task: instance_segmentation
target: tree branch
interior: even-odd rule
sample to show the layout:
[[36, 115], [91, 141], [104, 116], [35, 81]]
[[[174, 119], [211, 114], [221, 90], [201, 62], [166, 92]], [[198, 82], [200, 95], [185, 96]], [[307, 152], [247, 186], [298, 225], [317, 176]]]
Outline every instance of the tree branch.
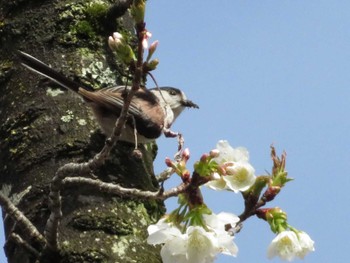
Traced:
[[110, 183], [106, 183], [102, 181], [88, 178], [80, 177], [68, 177], [63, 180], [63, 184], [74, 185], [87, 185], [95, 188], [104, 193], [115, 194], [115, 195], [141, 198], [144, 199], [165, 200], [171, 197], [173, 197], [185, 192], [189, 186], [189, 184], [182, 183], [182, 184], [167, 191], [160, 191], [154, 192], [148, 191], [144, 191], [134, 188], [125, 188], [115, 184]]
[[169, 168], [166, 169], [158, 175], [157, 174], [156, 178], [158, 182], [163, 182], [170, 178], [172, 175], [173, 174], [175, 173], [174, 169], [169, 167]]
[[23, 213], [16, 207], [15, 207], [9, 199], [1, 193], [0, 194], [0, 204], [2, 208], [8, 216], [9, 216], [14, 220], [15, 220], [18, 225], [23, 231], [23, 232], [31, 238], [38, 242], [42, 245], [46, 244], [45, 238], [43, 236], [37, 229]]
[[58, 249], [58, 242], [57, 244], [59, 222], [62, 216], [61, 205], [61, 199], [60, 192], [62, 185], [62, 180], [66, 177], [71, 175], [82, 174], [87, 174], [90, 170], [89, 166], [89, 162], [85, 163], [79, 164], [74, 163], [70, 163], [65, 165], [61, 167], [57, 170], [56, 174], [52, 180], [50, 187], [49, 200], [49, 206], [51, 213], [45, 227], [45, 231], [44, 234], [47, 241], [47, 246], [51, 249], [55, 251]]
[[39, 251], [38, 251], [20, 237], [19, 235], [15, 233], [10, 233], [12, 234], [8, 237], [19, 245], [23, 247], [29, 252], [35, 256], [37, 258], [41, 257], [40, 256], [40, 255]]

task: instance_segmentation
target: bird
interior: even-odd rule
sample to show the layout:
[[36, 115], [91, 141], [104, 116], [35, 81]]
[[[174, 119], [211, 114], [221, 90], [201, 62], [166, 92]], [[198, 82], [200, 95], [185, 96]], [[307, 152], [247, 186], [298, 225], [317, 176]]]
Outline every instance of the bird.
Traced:
[[[167, 137], [176, 137], [179, 133], [171, 131], [171, 126], [185, 108], [199, 108], [197, 104], [188, 99], [183, 91], [177, 88], [165, 86], [151, 89], [139, 88], [132, 98], [128, 111], [128, 118], [124, 127], [121, 133], [120, 140], [136, 144], [139, 143], [148, 143], [154, 141], [163, 134]], [[116, 122], [120, 115], [124, 102], [124, 100], [131, 88], [130, 86], [118, 86], [103, 88], [96, 90], [89, 86], [83, 85], [70, 79], [47, 65], [38, 59], [22, 51], [18, 50], [17, 54], [22, 65], [31, 70], [55, 82], [61, 86], [80, 95], [86, 103], [91, 109], [102, 131], [107, 137], [111, 137]]]

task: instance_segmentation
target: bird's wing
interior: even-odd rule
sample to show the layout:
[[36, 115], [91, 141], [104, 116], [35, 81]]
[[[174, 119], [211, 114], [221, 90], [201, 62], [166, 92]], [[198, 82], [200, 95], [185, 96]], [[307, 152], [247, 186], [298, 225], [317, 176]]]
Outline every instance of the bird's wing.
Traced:
[[[127, 94], [128, 89], [123, 86], [119, 86], [111, 88], [107, 88], [92, 92], [86, 90], [81, 88], [78, 92], [81, 95], [89, 102], [95, 103], [103, 106], [113, 111], [114, 113], [119, 114], [124, 104], [124, 99]], [[133, 99], [129, 107], [129, 112], [134, 116], [141, 116], [142, 114], [139, 108]]]
[[[164, 111], [157, 98], [150, 91], [143, 89], [139, 89], [135, 94], [129, 106], [128, 113], [134, 117], [138, 132], [148, 138], [153, 138], [156, 134], [159, 136], [164, 126]], [[83, 96], [88, 103], [93, 103], [104, 106], [118, 116], [119, 115], [124, 104], [124, 99], [129, 89], [122, 86], [111, 88], [107, 88], [92, 92], [83, 89], [79, 89], [79, 94]], [[127, 122], [133, 126], [132, 121]]]

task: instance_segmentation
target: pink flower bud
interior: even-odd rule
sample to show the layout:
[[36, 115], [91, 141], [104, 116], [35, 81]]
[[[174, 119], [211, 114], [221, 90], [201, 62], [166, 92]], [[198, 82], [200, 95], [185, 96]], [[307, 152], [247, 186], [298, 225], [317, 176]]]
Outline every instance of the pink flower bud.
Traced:
[[174, 165], [172, 161], [169, 157], [166, 157], [165, 160], [165, 164], [169, 167], [173, 167]]
[[217, 168], [217, 172], [221, 175], [226, 175], [226, 168], [222, 166], [220, 166]]
[[157, 40], [153, 42], [150, 46], [148, 51], [148, 55], [146, 61], [148, 62], [151, 58], [155, 51], [158, 45], [159, 41]]
[[209, 156], [208, 154], [203, 154], [200, 159], [200, 161], [204, 163], [208, 161], [207, 160]]
[[157, 40], [155, 41], [151, 44], [149, 48], [149, 52], [153, 54], [155, 51], [159, 43], [159, 41]]
[[189, 160], [190, 156], [190, 152], [188, 148], [186, 148], [182, 153], [182, 160], [186, 161]]
[[268, 202], [273, 200], [281, 190], [281, 187], [279, 186], [271, 186], [265, 191], [264, 196], [265, 198]]

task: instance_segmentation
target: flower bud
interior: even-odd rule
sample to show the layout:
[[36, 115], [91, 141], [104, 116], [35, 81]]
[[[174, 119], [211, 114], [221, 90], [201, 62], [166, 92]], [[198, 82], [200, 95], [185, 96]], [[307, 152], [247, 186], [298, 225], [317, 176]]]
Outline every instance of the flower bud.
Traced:
[[114, 40], [112, 36], [109, 36], [108, 40], [108, 44], [111, 50], [113, 50], [117, 47], [116, 46], [114, 42]]
[[147, 71], [151, 71], [155, 69], [156, 69], [157, 65], [159, 64], [159, 60], [158, 59], [154, 59], [152, 60], [146, 64], [146, 69]]
[[173, 168], [174, 166], [173, 162], [172, 161], [169, 157], [166, 157], [165, 160], [165, 164], [169, 167]]
[[270, 226], [271, 230], [275, 233], [277, 233], [281, 231], [286, 229], [288, 225], [287, 224], [287, 214], [278, 207], [274, 207], [276, 208], [271, 208], [266, 211], [265, 215], [266, 219]]
[[190, 156], [190, 152], [188, 148], [186, 148], [182, 153], [182, 160], [186, 161], [189, 160]]
[[211, 158], [215, 158], [219, 156], [220, 152], [218, 149], [215, 149], [211, 150], [209, 154]]
[[152, 55], [154, 53], [159, 43], [159, 41], [157, 40], [155, 41], [151, 44], [149, 48], [149, 51]]
[[146, 61], [149, 61], [156, 50], [159, 42], [158, 40], [157, 40], [153, 42], [150, 46], [148, 50], [148, 55]]
[[131, 14], [136, 23], [136, 24], [141, 23], [143, 23], [144, 19], [145, 9], [145, 1], [143, 0], [134, 0], [132, 5], [131, 6]]
[[226, 168], [222, 166], [218, 166], [217, 168], [217, 172], [221, 175], [226, 175]]
[[152, 37], [152, 35], [149, 31], [145, 30], [145, 32], [143, 34], [143, 38], [142, 43], [143, 49], [148, 49], [148, 39]]
[[263, 195], [266, 200], [267, 202], [268, 200], [268, 202], [273, 200], [279, 192], [280, 192], [281, 188], [280, 186], [269, 186], [268, 188]]
[[136, 57], [132, 49], [128, 44], [123, 44], [125, 45], [121, 45], [119, 49], [118, 47], [117, 53], [118, 57], [127, 65], [129, 65], [132, 61], [136, 61]]
[[121, 45], [123, 40], [123, 36], [119, 33], [114, 31], [113, 36], [109, 36], [108, 40], [108, 44], [111, 49], [111, 50], [115, 50], [116, 51], [120, 45]]
[[205, 154], [202, 155], [200, 159], [200, 162], [206, 163], [208, 159], [209, 155], [205, 153]]
[[118, 32], [114, 32], [113, 34], [113, 38], [116, 39], [122, 40], [123, 38], [122, 34], [121, 34]]
[[127, 65], [136, 60], [136, 57], [132, 49], [125, 41], [123, 37], [120, 33], [114, 31], [113, 35], [108, 38], [108, 44], [111, 49], [111, 50], [115, 51], [120, 59]]

